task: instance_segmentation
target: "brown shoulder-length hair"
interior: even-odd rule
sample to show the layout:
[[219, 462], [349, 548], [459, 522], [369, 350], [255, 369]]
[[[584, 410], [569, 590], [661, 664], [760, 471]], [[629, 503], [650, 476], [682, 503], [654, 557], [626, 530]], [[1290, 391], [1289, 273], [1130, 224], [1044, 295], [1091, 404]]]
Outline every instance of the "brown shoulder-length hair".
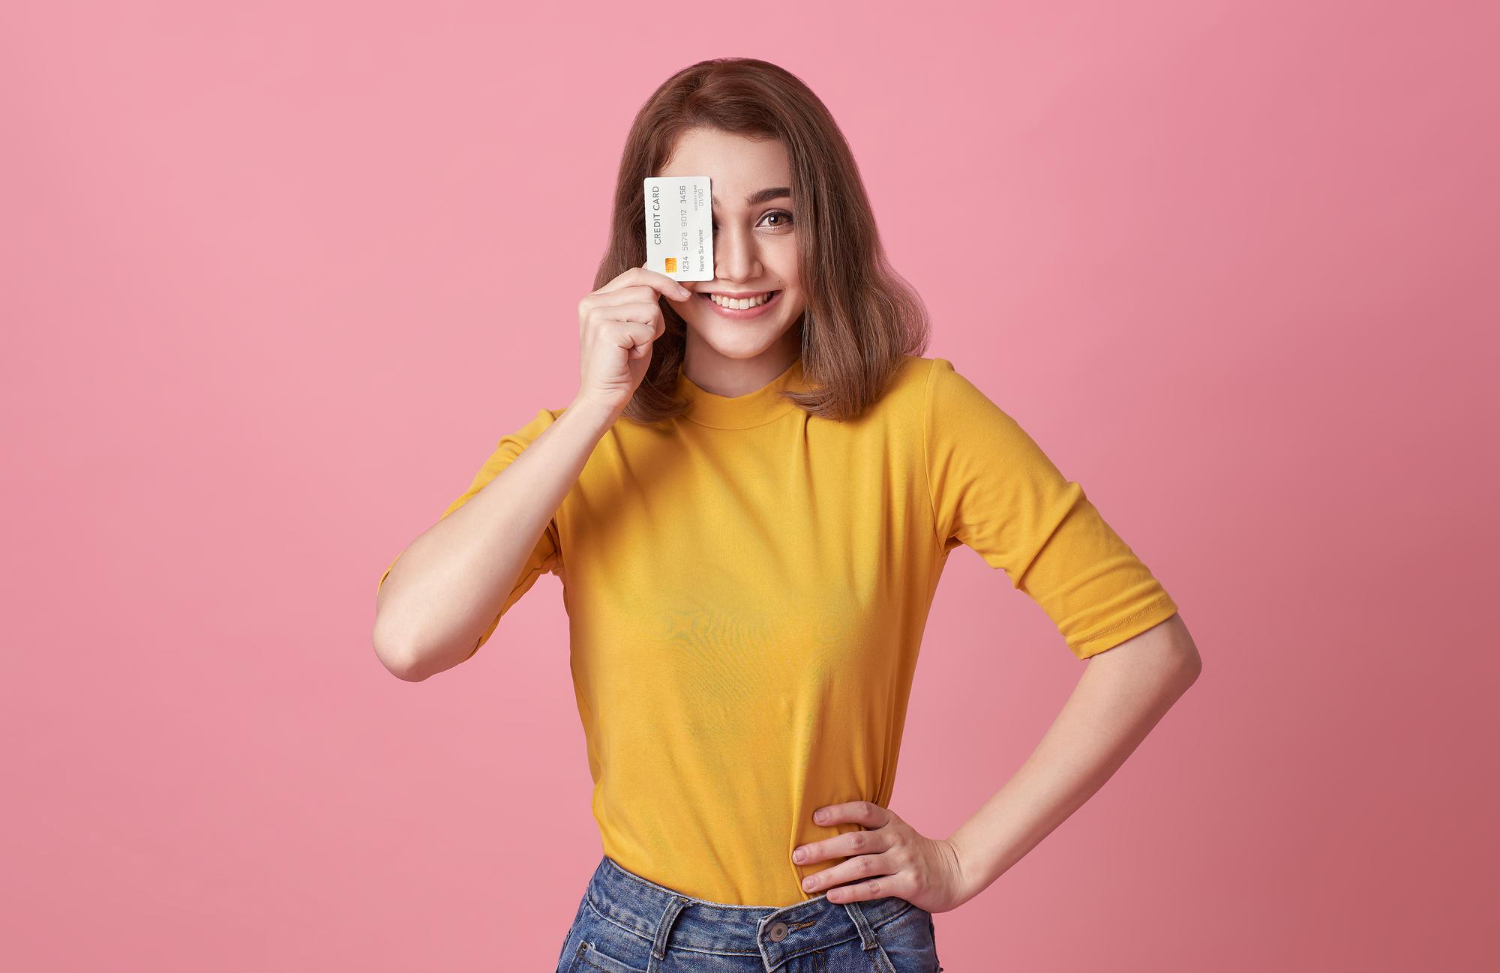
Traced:
[[[716, 58], [695, 63], [668, 78], [641, 107], [629, 132], [619, 169], [609, 246], [596, 273], [595, 290], [645, 260], [644, 181], [667, 162], [680, 134], [699, 125], [749, 137], [781, 139], [788, 154], [797, 226], [800, 274], [808, 296], [801, 326], [802, 364], [807, 390], [783, 392], [808, 413], [841, 420], [856, 417], [881, 396], [906, 355], [922, 355], [930, 337], [929, 317], [920, 296], [889, 266], [852, 152], [827, 108], [800, 79], [781, 67], [755, 58]], [[664, 297], [665, 332], [654, 343], [646, 376], [621, 414], [637, 422], [652, 423], [683, 414], [688, 404], [674, 394], [685, 353], [687, 325]]]

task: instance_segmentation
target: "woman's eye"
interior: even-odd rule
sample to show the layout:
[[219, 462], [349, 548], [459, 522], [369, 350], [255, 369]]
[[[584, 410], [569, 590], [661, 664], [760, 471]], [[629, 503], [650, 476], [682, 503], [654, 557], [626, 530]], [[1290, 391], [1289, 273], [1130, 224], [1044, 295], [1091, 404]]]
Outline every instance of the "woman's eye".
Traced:
[[[790, 225], [794, 222], [793, 215], [786, 211], [779, 210], [769, 212], [762, 217], [763, 220], [774, 217], [778, 218], [777, 222], [771, 225], [778, 228]], [[713, 233], [718, 231], [719, 225], [715, 220], [711, 225]]]

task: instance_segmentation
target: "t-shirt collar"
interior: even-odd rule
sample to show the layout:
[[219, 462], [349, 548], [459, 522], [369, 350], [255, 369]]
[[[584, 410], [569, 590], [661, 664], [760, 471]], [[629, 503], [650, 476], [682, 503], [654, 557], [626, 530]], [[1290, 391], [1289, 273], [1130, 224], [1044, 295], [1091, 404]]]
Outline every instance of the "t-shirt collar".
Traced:
[[784, 390], [803, 390], [802, 360], [800, 354], [781, 374], [759, 389], [734, 397], [721, 396], [700, 388], [679, 369], [675, 394], [690, 401], [689, 410], [681, 417], [698, 424], [718, 428], [746, 428], [763, 424], [792, 411], [801, 411], [798, 405], [780, 394]]

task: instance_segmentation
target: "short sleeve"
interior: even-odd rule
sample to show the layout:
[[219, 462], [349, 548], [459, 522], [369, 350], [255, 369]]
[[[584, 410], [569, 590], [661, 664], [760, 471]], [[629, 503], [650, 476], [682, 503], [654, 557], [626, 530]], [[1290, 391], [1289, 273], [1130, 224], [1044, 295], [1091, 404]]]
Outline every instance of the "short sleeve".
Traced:
[[944, 359], [937, 358], [928, 375], [925, 419], [925, 459], [937, 532], [946, 552], [963, 543], [973, 549], [991, 566], [1005, 571], [1013, 585], [1035, 600], [1054, 623], [1075, 656], [1082, 660], [1112, 647], [1171, 617], [1179, 608], [1152, 573], [1102, 517], [1078, 483], [1067, 480], [1022, 427]]
[[[502, 437], [497, 446], [472, 479], [468, 488], [448, 505], [440, 516], [439, 521], [447, 517], [466, 503], [497, 476], [507, 466], [556, 419], [555, 412], [541, 408], [535, 418], [519, 429]], [[511, 590], [488, 627], [474, 647], [475, 652], [490, 638], [503, 615], [531, 588], [543, 573], [557, 574], [561, 560], [560, 535], [555, 515], [544, 529]], [[377, 584], [377, 593], [399, 557], [399, 553], [386, 569]]]

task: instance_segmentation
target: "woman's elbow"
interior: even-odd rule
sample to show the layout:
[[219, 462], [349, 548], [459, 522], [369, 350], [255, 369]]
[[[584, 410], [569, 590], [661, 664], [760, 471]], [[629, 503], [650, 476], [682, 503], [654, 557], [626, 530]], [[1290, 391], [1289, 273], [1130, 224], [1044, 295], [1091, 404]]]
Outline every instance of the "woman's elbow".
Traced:
[[377, 659], [391, 674], [404, 681], [421, 682], [431, 674], [421, 665], [422, 654], [411, 649], [408, 643], [397, 640], [385, 634], [378, 619], [372, 637], [372, 644]]
[[378, 661], [394, 676], [407, 682], [421, 682], [445, 667], [435, 664], [435, 660], [448, 657], [451, 653], [447, 648], [433, 644], [431, 639], [416, 637], [413, 633], [413, 626], [401, 623], [400, 617], [390, 611], [378, 611], [372, 634], [372, 645]]

